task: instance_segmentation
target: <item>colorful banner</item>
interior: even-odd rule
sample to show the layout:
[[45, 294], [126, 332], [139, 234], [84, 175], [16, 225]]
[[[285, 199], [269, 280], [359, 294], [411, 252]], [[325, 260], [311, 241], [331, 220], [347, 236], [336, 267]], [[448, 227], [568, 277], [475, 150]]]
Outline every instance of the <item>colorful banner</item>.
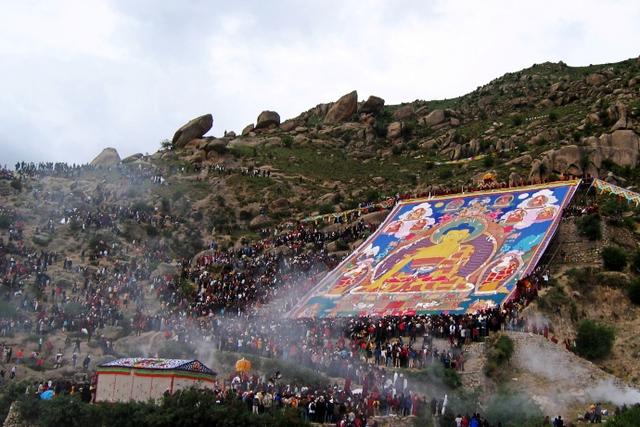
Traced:
[[373, 235], [322, 280], [289, 314], [293, 318], [318, 317], [343, 317], [369, 315], [400, 315], [450, 313], [472, 313], [501, 304], [508, 299], [516, 288], [517, 281], [532, 271], [553, 235], [562, 215], [562, 210], [571, 199], [580, 181], [565, 181], [552, 184], [471, 193], [416, 200], [399, 203]]
[[594, 179], [592, 185], [598, 192], [603, 193], [607, 193], [615, 195], [626, 199], [629, 203], [633, 203], [636, 207], [640, 205], [640, 194], [631, 191], [621, 187], [611, 184], [599, 179]]

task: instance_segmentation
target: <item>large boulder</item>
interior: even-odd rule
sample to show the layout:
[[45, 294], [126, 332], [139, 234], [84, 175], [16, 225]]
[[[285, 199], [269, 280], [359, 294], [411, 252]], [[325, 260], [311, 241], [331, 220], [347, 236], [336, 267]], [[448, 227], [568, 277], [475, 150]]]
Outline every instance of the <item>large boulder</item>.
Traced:
[[607, 77], [605, 75], [598, 73], [594, 73], [587, 75], [585, 79], [586, 83], [592, 86], [599, 86], [607, 81]]
[[127, 157], [122, 160], [123, 163], [131, 163], [140, 159], [144, 157], [145, 156], [141, 153], [136, 153]]
[[621, 102], [617, 102], [612, 109], [613, 116], [616, 120], [615, 124], [612, 126], [611, 130], [613, 131], [632, 128], [633, 126], [632, 122], [630, 118], [628, 118], [627, 109], [625, 105]]
[[594, 139], [590, 139], [591, 145], [594, 146], [601, 155], [603, 160], [608, 159], [621, 166], [625, 166], [634, 167], [638, 164], [640, 147], [640, 137], [632, 130], [617, 130], [610, 134], [603, 134], [595, 143]]
[[387, 130], [387, 138], [392, 141], [397, 139], [401, 137], [402, 135], [403, 126], [402, 122], [396, 121], [398, 122], [393, 122], [388, 125]]
[[342, 122], [347, 120], [357, 111], [357, 91], [353, 91], [344, 95], [330, 107], [323, 121], [328, 124], [332, 124]]
[[91, 161], [91, 166], [97, 166], [106, 167], [113, 166], [119, 164], [121, 160], [119, 155], [116, 149], [109, 147], [110, 148], [105, 148], [102, 152]]
[[397, 109], [393, 114], [393, 118], [396, 120], [404, 121], [413, 118], [415, 114], [412, 106], [410, 105], [406, 105]]
[[297, 122], [293, 119], [289, 119], [285, 121], [280, 125], [280, 129], [285, 132], [289, 132], [294, 130], [298, 126]]
[[446, 116], [444, 111], [440, 109], [436, 109], [423, 118], [422, 119], [422, 123], [423, 123], [428, 126], [434, 126], [444, 122], [446, 120]]
[[272, 126], [280, 126], [280, 117], [278, 113], [274, 111], [264, 111], [259, 114], [256, 122], [255, 129], [261, 129], [266, 128]]
[[246, 136], [250, 133], [254, 131], [254, 124], [252, 123], [244, 127], [241, 133], [242, 136]]
[[174, 147], [181, 148], [192, 140], [201, 138], [211, 129], [213, 122], [213, 118], [211, 114], [206, 114], [204, 115], [193, 119], [178, 129], [174, 135], [172, 142]]
[[261, 214], [252, 219], [249, 225], [252, 229], [263, 227], [270, 224], [271, 220], [268, 216]]
[[359, 112], [362, 113], [369, 113], [376, 114], [381, 113], [384, 107], [385, 100], [379, 97], [371, 95], [360, 107]]
[[205, 151], [210, 152], [210, 151], [214, 151], [218, 153], [224, 153], [229, 142], [228, 140], [216, 138], [213, 138], [209, 140], [208, 139], [205, 146], [203, 147]]
[[514, 171], [512, 172], [511, 172], [508, 178], [508, 182], [509, 186], [516, 186], [521, 184], [522, 182], [522, 178], [519, 174]]

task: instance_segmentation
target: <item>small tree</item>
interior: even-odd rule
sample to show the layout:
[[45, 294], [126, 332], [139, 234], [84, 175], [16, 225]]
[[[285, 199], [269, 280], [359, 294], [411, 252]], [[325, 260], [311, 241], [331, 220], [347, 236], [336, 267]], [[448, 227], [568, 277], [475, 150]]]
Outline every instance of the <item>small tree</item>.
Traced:
[[627, 263], [627, 256], [625, 252], [620, 248], [615, 246], [608, 246], [603, 249], [601, 254], [604, 266], [607, 270], [614, 271], [623, 271]]
[[604, 325], [592, 320], [583, 320], [579, 325], [576, 340], [576, 353], [590, 360], [601, 359], [609, 355], [611, 351], [615, 337], [614, 331], [611, 327]]
[[602, 235], [601, 226], [601, 217], [597, 214], [591, 214], [579, 218], [576, 222], [579, 234], [593, 241], [601, 239]]
[[635, 304], [640, 305], [640, 279], [636, 278], [638, 279], [633, 280], [629, 286], [628, 291], [628, 296], [631, 301]]

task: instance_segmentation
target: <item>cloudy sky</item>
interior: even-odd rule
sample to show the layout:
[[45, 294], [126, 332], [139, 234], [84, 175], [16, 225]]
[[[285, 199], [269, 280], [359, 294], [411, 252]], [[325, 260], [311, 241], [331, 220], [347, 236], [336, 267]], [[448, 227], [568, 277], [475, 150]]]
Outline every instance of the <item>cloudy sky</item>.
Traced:
[[500, 75], [542, 62], [562, 60], [573, 66], [618, 61], [640, 55], [640, 1], [602, 1], [371, 1], [327, 0], [319, 1], [75, 0], [0, 0], [0, 164], [13, 164], [16, 160], [88, 162], [106, 146], [116, 147], [122, 157], [138, 152], [155, 152], [163, 138], [170, 138], [178, 127], [191, 118], [209, 112], [214, 116], [213, 136], [228, 130], [239, 131], [263, 110], [274, 109], [285, 119], [318, 104], [331, 101], [356, 88], [361, 99], [375, 93], [389, 103], [460, 96]]

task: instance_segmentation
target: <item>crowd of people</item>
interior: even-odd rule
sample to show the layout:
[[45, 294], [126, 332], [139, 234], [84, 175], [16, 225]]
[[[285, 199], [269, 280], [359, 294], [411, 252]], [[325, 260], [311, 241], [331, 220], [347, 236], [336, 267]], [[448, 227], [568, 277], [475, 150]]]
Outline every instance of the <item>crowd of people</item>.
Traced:
[[[176, 272], [154, 273], [159, 263], [171, 263], [171, 250], [162, 239], [129, 240], [124, 246], [115, 239], [92, 240], [89, 253], [81, 252], [80, 259], [31, 246], [25, 237], [25, 225], [14, 211], [0, 207], [0, 215], [8, 220], [6, 243], [0, 236], [0, 271], [5, 301], [16, 303], [17, 313], [0, 316], [0, 335], [7, 337], [18, 332], [34, 333], [39, 339], [33, 349], [18, 348], [9, 357], [7, 363], [31, 363], [38, 368], [72, 366], [88, 370], [92, 362], [90, 355], [82, 356], [79, 339], [97, 342], [105, 354], [119, 355], [111, 339], [102, 333], [108, 327], [119, 327], [141, 334], [149, 331], [162, 332], [166, 338], [195, 346], [203, 342], [218, 349], [291, 361], [327, 375], [344, 379], [344, 385], [281, 384], [274, 378], [231, 375], [219, 391], [221, 400], [233, 396], [243, 401], [251, 411], [264, 411], [275, 405], [297, 407], [306, 420], [363, 425], [367, 418], [377, 414], [415, 415], [422, 411], [440, 412], [447, 403], [415, 393], [407, 378], [397, 372], [399, 368], [424, 369], [434, 365], [465, 371], [465, 344], [480, 340], [500, 329], [539, 330], [549, 333], [550, 325], [529, 324], [521, 315], [521, 310], [548, 280], [548, 272], [540, 268], [522, 282], [515, 297], [506, 304], [471, 315], [430, 315], [291, 320], [273, 313], [285, 313], [317, 282], [317, 278], [340, 263], [340, 257], [326, 248], [333, 243], [337, 249], [348, 249], [374, 232], [376, 227], [360, 218], [323, 232], [314, 224], [290, 224], [284, 227], [259, 230], [263, 238], [224, 249], [212, 241], [208, 250], [180, 262]], [[108, 190], [99, 188], [92, 196], [32, 190], [33, 202], [46, 203], [51, 216], [34, 231], [53, 234], [73, 229], [79, 232], [105, 231], [122, 236], [121, 224], [131, 222], [160, 229], [179, 226], [182, 220], [167, 211], [141, 205], [116, 203]], [[40, 176], [74, 177], [94, 167], [56, 163], [19, 163], [15, 172], [23, 177]], [[46, 335], [62, 330], [70, 339], [56, 352]], [[451, 194], [452, 189], [441, 188], [429, 194], [396, 194], [394, 201], [429, 195]], [[154, 170], [130, 176], [165, 183], [164, 176]], [[271, 172], [254, 169], [245, 173], [251, 176], [269, 177]], [[213, 171], [224, 175], [228, 171], [221, 166]], [[159, 304], [150, 306], [149, 297]]]

